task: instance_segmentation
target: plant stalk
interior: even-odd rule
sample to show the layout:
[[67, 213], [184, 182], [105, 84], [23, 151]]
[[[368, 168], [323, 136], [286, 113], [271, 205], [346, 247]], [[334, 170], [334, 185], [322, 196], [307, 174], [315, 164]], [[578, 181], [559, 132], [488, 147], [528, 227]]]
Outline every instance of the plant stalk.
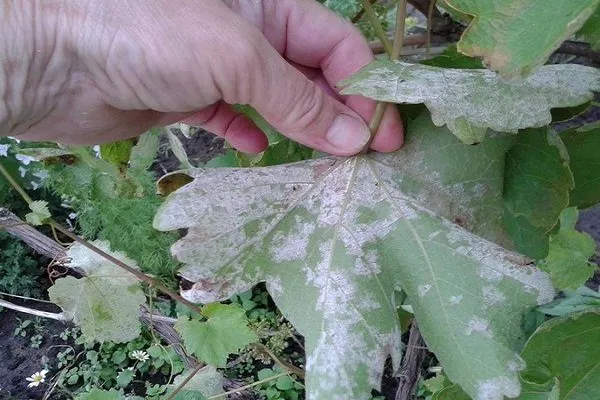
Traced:
[[391, 54], [393, 49], [392, 45], [388, 39], [384, 29], [376, 15], [373, 6], [369, 0], [362, 0], [364, 10], [367, 17], [374, 30], [376, 35], [381, 42], [385, 49], [388, 54]]

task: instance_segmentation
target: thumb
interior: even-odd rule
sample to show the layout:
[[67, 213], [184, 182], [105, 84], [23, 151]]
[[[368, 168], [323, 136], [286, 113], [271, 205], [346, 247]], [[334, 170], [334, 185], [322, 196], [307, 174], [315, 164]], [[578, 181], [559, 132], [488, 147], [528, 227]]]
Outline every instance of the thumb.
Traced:
[[268, 43], [266, 39], [262, 38], [262, 43], [255, 47], [258, 51], [257, 63], [252, 63], [249, 80], [251, 80], [249, 93], [246, 94], [250, 104], [274, 127], [289, 138], [317, 150], [336, 155], [344, 156], [353, 155], [361, 151], [369, 143], [370, 131], [365, 121], [358, 114], [336, 99], [330, 96], [291, 65]]

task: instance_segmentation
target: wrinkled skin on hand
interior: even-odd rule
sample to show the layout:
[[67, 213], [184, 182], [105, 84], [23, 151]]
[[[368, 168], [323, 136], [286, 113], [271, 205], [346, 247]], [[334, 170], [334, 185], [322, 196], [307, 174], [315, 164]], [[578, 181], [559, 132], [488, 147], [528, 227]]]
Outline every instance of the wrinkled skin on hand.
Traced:
[[[338, 155], [350, 155], [359, 152], [368, 141], [367, 121], [373, 116], [375, 101], [355, 96], [343, 97], [337, 94], [335, 84], [352, 74], [374, 58], [365, 40], [353, 26], [313, 0], [143, 0], [69, 1], [43, 0], [20, 3], [25, 11], [5, 3], [7, 18], [17, 16], [25, 21], [29, 12], [34, 18], [35, 33], [24, 38], [34, 37], [37, 44], [23, 47], [28, 72], [22, 95], [12, 95], [10, 132], [29, 140], [53, 140], [73, 144], [91, 144], [135, 136], [156, 125], [165, 125], [180, 121], [199, 126], [225, 138], [235, 147], [245, 152], [260, 152], [268, 145], [264, 134], [245, 117], [235, 112], [230, 105], [237, 103], [252, 105], [276, 128], [290, 138], [319, 150]], [[396, 151], [402, 144], [402, 125], [396, 109], [389, 106], [371, 148], [380, 151]], [[14, 105], [29, 106], [26, 112]]]

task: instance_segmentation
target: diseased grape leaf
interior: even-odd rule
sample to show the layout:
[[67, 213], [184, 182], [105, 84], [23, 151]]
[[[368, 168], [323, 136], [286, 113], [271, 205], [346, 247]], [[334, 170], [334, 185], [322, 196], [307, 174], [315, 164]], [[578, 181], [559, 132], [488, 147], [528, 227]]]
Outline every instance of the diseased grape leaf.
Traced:
[[214, 366], [225, 367], [229, 354], [237, 352], [258, 339], [255, 333], [248, 328], [245, 311], [236, 305], [228, 305], [216, 303], [206, 305], [202, 309], [202, 314], [207, 318], [206, 322], [185, 317], [179, 319], [174, 328], [179, 332], [184, 341], [187, 350], [195, 355], [202, 361]]
[[[216, 396], [223, 392], [224, 377], [217, 369], [210, 365], [202, 368], [188, 381], [180, 392], [175, 396], [175, 400], [204, 400], [209, 397]], [[172, 390], [178, 387], [189, 375], [191, 371], [187, 372], [176, 377], [172, 385], [169, 385]], [[222, 400], [226, 399], [226, 395], [218, 398], [218, 400]]]
[[573, 186], [573, 177], [569, 168], [569, 157], [565, 147], [558, 135], [548, 128], [522, 130], [517, 136], [517, 142], [506, 155], [505, 181], [503, 194], [505, 209], [504, 220], [505, 228], [512, 238], [516, 250], [536, 260], [544, 258], [548, 253], [548, 241], [551, 230], [557, 225], [561, 211], [569, 205], [569, 194]]
[[565, 317], [552, 319], [540, 326], [528, 341], [522, 353], [522, 357], [527, 363], [527, 368], [521, 374], [523, 379], [534, 384], [543, 385], [556, 380], [560, 388], [560, 400], [597, 400], [600, 389], [600, 332], [600, 310], [593, 310], [588, 312], [578, 313]]
[[591, 264], [589, 260], [595, 254], [596, 244], [593, 238], [586, 233], [577, 231], [575, 227], [578, 217], [578, 210], [574, 207], [563, 210], [560, 216], [560, 229], [554, 234], [550, 236], [548, 256], [538, 266], [549, 273], [554, 284], [559, 289], [575, 289], [584, 284], [594, 273], [595, 265]]
[[553, 0], [500, 0], [492, 1], [470, 0], [445, 0], [446, 4], [463, 14], [475, 16], [473, 20], [458, 42], [458, 51], [473, 57], [481, 57], [490, 68], [506, 76], [512, 76], [528, 73], [545, 62], [553, 51], [557, 49], [564, 40], [579, 30], [594, 11], [600, 0], [581, 0], [575, 1]]
[[595, 11], [592, 15], [585, 23], [581, 29], [577, 32], [577, 36], [589, 42], [594, 50], [600, 50], [600, 6], [598, 6]]
[[[134, 276], [80, 244], [75, 244], [69, 250], [67, 255], [71, 260], [69, 266], [73, 268], [77, 268], [85, 272], [86, 276], [79, 279], [70, 276], [56, 280], [55, 284], [48, 290], [50, 299], [62, 308], [66, 316], [74, 321], [81, 329], [82, 334], [86, 341], [111, 341], [119, 343], [123, 343], [137, 338], [140, 333], [140, 323], [138, 318], [140, 305], [145, 303], [145, 297], [140, 284]], [[99, 241], [94, 243], [98, 247], [131, 266], [136, 264], [121, 252], [111, 252], [108, 243]]]
[[560, 136], [566, 147], [569, 154], [570, 162], [569, 164], [574, 176], [575, 186], [570, 195], [570, 205], [582, 209], [594, 206], [600, 202], [600, 123], [593, 124], [570, 130], [561, 133]]
[[[502, 210], [501, 187], [505, 151], [510, 147], [499, 143], [472, 165], [466, 147], [442, 128], [432, 128], [425, 115], [410, 123], [405, 149], [393, 154], [370, 154], [344, 159], [331, 157], [268, 168], [238, 169], [196, 169], [184, 171], [195, 179], [170, 195], [158, 212], [154, 224], [158, 230], [188, 229], [188, 235], [173, 246], [173, 254], [185, 264], [180, 273], [195, 285], [182, 294], [190, 300], [204, 303], [225, 299], [263, 281], [282, 312], [306, 338], [307, 399], [369, 399], [371, 388], [379, 388], [385, 359], [391, 355], [395, 367], [399, 366], [401, 343], [394, 292], [401, 288], [407, 293], [424, 338], [440, 360], [449, 378], [477, 400], [500, 400], [505, 395], [514, 397], [519, 394], [518, 372], [524, 365], [513, 349], [519, 341], [521, 316], [537, 303], [545, 303], [553, 299], [553, 289], [546, 274], [522, 262], [522, 258], [450, 222], [456, 210], [465, 212], [464, 222], [472, 227], [488, 201], [492, 201], [491, 211]], [[489, 232], [498, 233], [490, 225]]]
[[449, 69], [377, 59], [341, 84], [343, 94], [359, 94], [377, 100], [396, 103], [424, 103], [430, 111], [433, 122], [438, 126], [446, 124], [453, 133], [466, 143], [472, 144], [482, 141], [488, 128], [500, 132], [516, 133], [520, 129], [547, 126], [552, 120], [551, 109], [577, 106], [593, 99], [593, 91], [600, 91], [600, 69], [576, 65], [550, 65], [542, 67], [532, 75], [524, 79], [504, 80], [490, 70], [458, 69]]

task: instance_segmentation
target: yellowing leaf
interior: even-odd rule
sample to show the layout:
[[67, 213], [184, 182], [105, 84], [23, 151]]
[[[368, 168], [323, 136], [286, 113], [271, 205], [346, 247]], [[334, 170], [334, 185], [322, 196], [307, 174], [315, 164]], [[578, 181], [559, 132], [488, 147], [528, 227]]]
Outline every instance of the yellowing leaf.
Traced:
[[578, 0], [574, 1], [556, 0], [497, 0], [493, 1], [483, 0], [445, 0], [446, 4], [460, 12], [475, 17], [457, 45], [459, 51], [472, 57], [482, 57], [488, 66], [506, 76], [512, 76], [528, 73], [545, 62], [552, 52], [558, 48], [562, 42], [577, 31], [592, 14], [599, 3], [599, 0]]
[[33, 211], [29, 213], [25, 216], [26, 221], [32, 225], [36, 226], [43, 225], [45, 221], [51, 217], [50, 211], [49, 211], [47, 202], [39, 200], [40, 201], [34, 201], [29, 204], [29, 208]]
[[[137, 279], [131, 274], [83, 246], [76, 243], [69, 251], [67, 255], [71, 260], [70, 266], [84, 271], [86, 276], [79, 279], [70, 276], [58, 279], [48, 291], [51, 300], [62, 308], [66, 316], [71, 319], [81, 328], [82, 334], [87, 341], [110, 341], [122, 343], [132, 340], [138, 337], [140, 333], [139, 310], [141, 304], [145, 303], [145, 296]], [[121, 253], [115, 252], [110, 252], [108, 243], [96, 241], [95, 245], [131, 266], [136, 265]]]

